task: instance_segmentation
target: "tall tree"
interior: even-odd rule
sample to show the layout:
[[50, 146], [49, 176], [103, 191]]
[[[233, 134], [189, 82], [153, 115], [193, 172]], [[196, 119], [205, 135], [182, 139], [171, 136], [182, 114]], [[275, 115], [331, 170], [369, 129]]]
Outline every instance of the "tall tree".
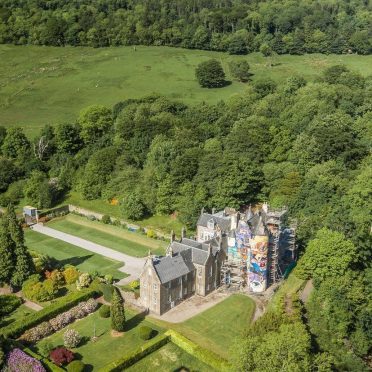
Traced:
[[17, 219], [15, 211], [13, 206], [9, 205], [7, 209], [6, 216], [10, 235], [15, 245], [14, 256], [15, 254], [14, 270], [11, 277], [10, 281], [12, 285], [16, 287], [20, 287], [27, 278], [35, 272], [35, 267], [31, 256], [25, 245], [24, 238], [24, 233], [21, 225]]
[[0, 283], [10, 283], [12, 273], [14, 269], [15, 255], [14, 250], [15, 252], [15, 244], [10, 235], [9, 231], [8, 222], [4, 216], [0, 218]]
[[113, 292], [111, 304], [111, 326], [113, 330], [120, 332], [124, 331], [125, 324], [125, 320], [124, 303], [123, 299], [118, 288], [114, 287]]

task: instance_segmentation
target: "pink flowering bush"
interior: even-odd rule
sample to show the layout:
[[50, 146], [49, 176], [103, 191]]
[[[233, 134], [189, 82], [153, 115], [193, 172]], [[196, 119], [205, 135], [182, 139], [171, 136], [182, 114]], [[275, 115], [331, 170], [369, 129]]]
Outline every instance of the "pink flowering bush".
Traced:
[[27, 331], [22, 335], [21, 339], [30, 342], [36, 342], [45, 337], [65, 327], [69, 324], [78, 319], [80, 319], [88, 315], [96, 310], [99, 304], [93, 299], [89, 299], [88, 301], [82, 302], [78, 304], [78, 305], [48, 321], [49, 322], [44, 322], [37, 326]]
[[76, 330], [72, 329], [67, 329], [63, 336], [64, 344], [64, 346], [67, 348], [74, 348], [78, 346], [81, 341], [82, 337], [81, 336]]
[[7, 360], [7, 370], [11, 372], [46, 372], [45, 368], [42, 366], [41, 362], [31, 357], [18, 348], [11, 351], [8, 355]]

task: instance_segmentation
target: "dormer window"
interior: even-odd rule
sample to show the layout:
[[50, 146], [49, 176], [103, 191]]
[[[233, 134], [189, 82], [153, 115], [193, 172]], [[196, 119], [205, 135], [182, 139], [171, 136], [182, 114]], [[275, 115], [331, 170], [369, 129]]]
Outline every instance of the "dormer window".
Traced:
[[207, 224], [208, 229], [214, 229], [215, 225], [215, 223], [213, 219], [210, 219]]

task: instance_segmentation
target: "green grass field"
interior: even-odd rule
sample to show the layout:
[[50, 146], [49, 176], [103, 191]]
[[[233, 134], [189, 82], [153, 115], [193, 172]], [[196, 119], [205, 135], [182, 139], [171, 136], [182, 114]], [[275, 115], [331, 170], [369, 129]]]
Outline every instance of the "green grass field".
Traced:
[[[141, 316], [126, 308], [126, 330], [122, 336], [118, 337], [112, 337], [111, 334], [110, 318], [103, 319], [99, 316], [98, 311], [85, 318], [71, 324], [68, 328], [77, 330], [81, 336], [88, 340], [77, 348], [72, 350], [81, 356], [83, 362], [93, 367], [94, 371], [119, 358], [126, 354], [130, 353], [145, 342], [139, 337], [138, 332], [139, 326], [145, 325], [150, 326], [155, 329], [160, 333], [164, 330], [145, 320]], [[37, 343], [40, 345], [47, 340], [51, 342], [54, 346], [58, 346], [63, 345], [63, 335], [67, 328], [66, 328]], [[99, 340], [93, 343], [90, 339], [94, 333], [94, 326]]]
[[19, 307], [10, 314], [2, 319], [1, 319], [0, 323], [0, 327], [4, 327], [18, 320], [26, 317], [31, 314], [35, 312], [34, 310], [30, 308], [23, 304], [22, 303]]
[[[91, 200], [84, 200], [78, 192], [71, 191], [66, 199], [60, 205], [72, 204], [98, 213], [110, 215], [112, 217], [123, 219], [122, 214], [119, 205], [111, 205], [106, 201], [101, 199]], [[151, 229], [155, 229], [161, 231], [165, 234], [169, 235], [172, 229], [179, 237], [183, 225], [179, 220], [170, 216], [165, 216], [155, 215], [144, 219], [140, 221], [129, 221], [139, 226], [144, 227]]]
[[155, 254], [161, 255], [165, 253], [166, 242], [152, 239], [134, 232], [130, 232], [119, 227], [108, 225], [98, 222], [86, 220], [86, 218], [70, 214], [65, 217], [54, 220], [48, 223], [48, 226], [57, 230], [77, 236], [95, 243], [100, 244], [126, 254], [137, 257], [143, 257], [147, 256], [149, 249]]
[[126, 277], [127, 275], [117, 269], [123, 266], [122, 263], [93, 253], [76, 246], [64, 242], [30, 230], [25, 230], [25, 236], [26, 244], [29, 249], [48, 255], [60, 261], [63, 265], [70, 264], [78, 267], [81, 272], [92, 272], [97, 271], [102, 274], [112, 274], [116, 280]]
[[223, 301], [211, 308], [197, 315], [182, 323], [172, 324], [152, 319], [154, 323], [162, 325], [167, 328], [172, 328], [203, 347], [211, 350], [227, 359], [229, 355], [229, 348], [237, 337], [241, 335], [245, 330], [251, 321], [254, 313], [255, 305], [253, 301], [247, 296], [239, 294], [234, 294]]
[[342, 55], [330, 55], [280, 56], [276, 58], [274, 67], [269, 67], [267, 61], [258, 52], [245, 56], [231, 56], [224, 53], [165, 47], [151, 47], [139, 46], [135, 52], [132, 47], [102, 48], [97, 49], [85, 47], [48, 47], [0, 45], [0, 110], [1, 124], [7, 126], [23, 126], [28, 136], [35, 136], [44, 125], [76, 120], [79, 110], [93, 104], [102, 104], [110, 107], [117, 102], [129, 98], [137, 98], [152, 93], [158, 93], [192, 104], [203, 101], [215, 103], [222, 99], [227, 99], [234, 94], [244, 91], [246, 84], [235, 82], [221, 89], [202, 89], [195, 80], [194, 69], [198, 63], [212, 57], [221, 61], [229, 79], [228, 62], [233, 59], [244, 58], [250, 63], [253, 76], [253, 80], [267, 75], [277, 81], [284, 80], [292, 74], [301, 74], [311, 80], [327, 66], [342, 63], [355, 70], [367, 75], [372, 73], [372, 56]]
[[168, 343], [168, 344], [144, 358], [130, 367], [126, 369], [126, 371], [135, 372], [152, 372], [159, 369], [162, 372], [169, 372], [180, 371], [185, 368], [190, 371], [207, 372], [213, 371], [212, 367], [206, 364], [187, 353], [172, 343]]

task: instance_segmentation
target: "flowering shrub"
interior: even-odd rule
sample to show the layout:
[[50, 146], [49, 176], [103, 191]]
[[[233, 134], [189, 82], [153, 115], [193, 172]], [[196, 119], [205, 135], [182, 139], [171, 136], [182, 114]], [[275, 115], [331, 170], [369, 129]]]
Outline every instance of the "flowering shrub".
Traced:
[[32, 275], [29, 279], [24, 282], [22, 287], [22, 291], [25, 297], [33, 300], [40, 301], [44, 301], [51, 300], [55, 295], [57, 291], [57, 288], [54, 282], [50, 279], [45, 280], [44, 282], [40, 282], [40, 276], [36, 274], [37, 275]]
[[26, 331], [22, 337], [22, 339], [23, 339], [30, 342], [35, 342], [43, 338], [48, 336], [53, 333], [53, 329], [49, 322], [43, 322], [37, 326]]
[[70, 348], [74, 348], [78, 346], [82, 339], [80, 335], [76, 330], [72, 329], [69, 329], [64, 333], [63, 338], [64, 342], [64, 346]]
[[76, 282], [78, 280], [79, 276], [79, 271], [74, 267], [67, 267], [63, 272], [63, 274], [66, 284], [72, 284]]
[[57, 269], [56, 269], [51, 272], [46, 270], [45, 275], [46, 278], [51, 280], [56, 285], [54, 286], [60, 287], [64, 285], [65, 283], [65, 281], [63, 273]]
[[10, 372], [47, 372], [39, 361], [29, 356], [20, 349], [16, 348], [11, 351], [8, 355], [7, 362], [7, 367]]
[[50, 352], [50, 358], [56, 365], [61, 366], [61, 365], [70, 363], [74, 358], [74, 354], [69, 350], [63, 347], [59, 347]]
[[93, 299], [89, 299], [88, 301], [82, 302], [76, 306], [52, 319], [26, 331], [21, 338], [26, 341], [31, 342], [35, 342], [63, 328], [77, 319], [80, 319], [93, 312], [97, 309], [98, 303]]
[[80, 275], [78, 280], [76, 284], [78, 290], [80, 290], [85, 287], [88, 287], [92, 280], [90, 274], [88, 273], [84, 273]]

